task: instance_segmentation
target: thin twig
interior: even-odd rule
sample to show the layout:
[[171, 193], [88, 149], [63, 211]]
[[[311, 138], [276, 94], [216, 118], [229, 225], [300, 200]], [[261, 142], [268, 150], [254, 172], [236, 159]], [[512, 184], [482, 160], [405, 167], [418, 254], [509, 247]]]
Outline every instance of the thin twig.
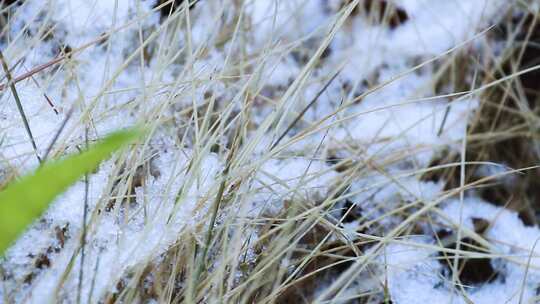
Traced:
[[21, 102], [15, 86], [15, 82], [14, 82], [10, 71], [7, 63], [3, 55], [2, 51], [0, 51], [0, 60], [8, 80], [8, 85], [9, 85], [16, 103], [17, 107], [22, 119], [28, 136], [30, 140], [38, 161], [41, 165], [42, 161], [39, 155], [37, 147], [26, 116]]

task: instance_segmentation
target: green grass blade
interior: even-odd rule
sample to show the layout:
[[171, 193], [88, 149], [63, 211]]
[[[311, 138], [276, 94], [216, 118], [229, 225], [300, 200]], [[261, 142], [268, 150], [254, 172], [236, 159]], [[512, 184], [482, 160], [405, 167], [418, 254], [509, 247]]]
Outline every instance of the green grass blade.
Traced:
[[46, 210], [51, 201], [79, 179], [83, 175], [97, 168], [101, 161], [109, 158], [111, 154], [126, 144], [134, 140], [141, 135], [141, 131], [133, 129], [114, 133], [92, 146], [88, 150], [61, 160], [53, 161], [46, 163], [32, 174], [25, 176], [18, 181], [8, 186], [4, 191], [0, 192], [0, 257], [11, 243], [38, 217]]

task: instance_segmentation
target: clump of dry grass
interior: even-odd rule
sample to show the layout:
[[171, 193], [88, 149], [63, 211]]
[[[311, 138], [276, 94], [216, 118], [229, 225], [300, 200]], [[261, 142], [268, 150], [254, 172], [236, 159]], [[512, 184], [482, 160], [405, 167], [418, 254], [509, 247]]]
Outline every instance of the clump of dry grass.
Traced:
[[[489, 257], [467, 258], [473, 254], [492, 254], [483, 237], [490, 221], [478, 218], [474, 232], [435, 221], [441, 212], [438, 205], [446, 199], [476, 193], [493, 203], [518, 211], [526, 224], [537, 224], [538, 169], [525, 171], [511, 182], [488, 184], [477, 163], [495, 162], [517, 170], [538, 164], [537, 129], [537, 71], [516, 75], [520, 71], [537, 65], [535, 43], [540, 37], [535, 14], [512, 13], [488, 34], [487, 44], [479, 48], [461, 47], [433, 59], [419, 58], [419, 63], [400, 76], [423, 72], [422, 68], [433, 68], [436, 95], [449, 97], [448, 111], [452, 111], [452, 102], [474, 95], [481, 100], [467, 128], [467, 138], [460, 152], [453, 147], [417, 147], [387, 152], [386, 148], [405, 137], [381, 137], [368, 144], [344, 140], [337, 142], [328, 131], [351, 120], [346, 110], [399, 79], [380, 80], [377, 67], [368, 80], [331, 78], [343, 68], [328, 58], [333, 51], [329, 45], [338, 29], [356, 18], [364, 18], [371, 24], [394, 30], [409, 20], [407, 12], [392, 1], [341, 1], [330, 10], [333, 18], [328, 31], [280, 44], [268, 37], [267, 47], [254, 53], [247, 45], [254, 25], [244, 13], [249, 1], [230, 1], [226, 7], [201, 1], [158, 0], [153, 7], [160, 23], [143, 28], [141, 15], [123, 27], [132, 30], [135, 43], [124, 49], [126, 59], [91, 97], [79, 99], [78, 124], [67, 129], [51, 150], [52, 155], [63, 155], [80, 128], [98, 134], [96, 125], [116, 113], [149, 123], [151, 134], [146, 142], [114, 160], [102, 196], [85, 224], [89, 233], [99, 230], [100, 220], [107, 219], [128, 224], [138, 213], [151, 213], [137, 198], [137, 190], [149, 187], [148, 181], [164, 177], [152, 162], [173, 149], [186, 157], [185, 165], [178, 156], [170, 166], [182, 166], [182, 185], [174, 196], [174, 208], [188, 203], [189, 189], [201, 185], [204, 158], [218, 158], [222, 167], [212, 175], [212, 187], [196, 194], [196, 221], [185, 226], [166, 250], [156, 249], [116, 277], [105, 294], [93, 294], [96, 277], [90, 279], [90, 293], [82, 302], [122, 303], [156, 301], [162, 303], [300, 303], [338, 301], [350, 303], [391, 303], [385, 263], [378, 260], [388, 245], [405, 241], [408, 236], [422, 235], [436, 239], [437, 258], [444, 266], [440, 276], [465, 290], [460, 284], [482, 286], [500, 278]], [[94, 247], [68, 226], [45, 227], [57, 235], [50, 251], [33, 255], [33, 264], [21, 283], [13, 272], [2, 272], [2, 281], [6, 282], [6, 304], [25, 292], [44, 271], [52, 267], [68, 239], [80, 239], [54, 296], [68, 300], [67, 282], [80, 248]], [[298, 181], [282, 180], [275, 175], [268, 178], [285, 189], [281, 194], [262, 181], [261, 174], [271, 175], [260, 168], [270, 159], [297, 159], [325, 162], [333, 177], [323, 192], [306, 187], [310, 180], [321, 179], [326, 172], [302, 173]], [[111, 29], [85, 46], [70, 46], [61, 41], [61, 35], [39, 35], [39, 43], [55, 39], [55, 70], [47, 71], [45, 67], [32, 70], [42, 83], [48, 84], [55, 73], [74, 73], [78, 64], [76, 55], [92, 45], [109, 55], [117, 29]], [[341, 99], [327, 116], [310, 119], [305, 114], [318, 103], [316, 98], [300, 102], [308, 84], [320, 84], [322, 96], [331, 81], [339, 82]], [[406, 175], [445, 183], [445, 190], [429, 203], [409, 191], [400, 178]], [[297, 76], [278, 85], [268, 83], [264, 72], [274, 57], [289, 58], [299, 66]], [[202, 42], [191, 36], [191, 26], [196, 20], [196, 8], [214, 12], [215, 31]], [[155, 72], [156, 81], [142, 81], [139, 88], [112, 89], [119, 74], [138, 70]], [[414, 157], [424, 150], [436, 150], [439, 154], [427, 169], [416, 167]], [[214, 51], [224, 53], [223, 61], [206, 74], [194, 68], [199, 61], [207, 64]], [[138, 95], [118, 105], [106, 97], [136, 89]], [[397, 194], [368, 204], [388, 183], [398, 189]], [[291, 147], [323, 132], [321, 139], [298, 152]], [[272, 204], [274, 208], [254, 208], [254, 200], [265, 191], [271, 192], [260, 205]], [[172, 82], [160, 82], [159, 78], [169, 67], [174, 66]], [[180, 175], [171, 177], [166, 186], [172, 188]], [[66, 83], [78, 83], [77, 76], [72, 74]], [[43, 32], [54, 32], [47, 23], [42, 25]], [[85, 272], [86, 279], [97, 273], [98, 261], [94, 272]], [[351, 222], [356, 224], [352, 233], [346, 229]], [[411, 169], [397, 174], [395, 167]], [[362, 187], [352, 187], [357, 180], [363, 181]], [[98, 106], [112, 102], [105, 110]], [[493, 45], [503, 45], [496, 52]], [[448, 128], [443, 121], [439, 129]]]
[[[506, 17], [497, 25], [489, 36], [491, 44], [500, 46], [500, 51], [487, 53], [482, 57], [472, 57], [467, 53], [457, 56], [440, 78], [443, 83], [452, 83], [452, 88], [448, 91], [440, 90], [444, 93], [457, 92], [467, 92], [474, 88], [471, 75], [476, 73], [476, 86], [482, 86], [505, 78], [509, 80], [481, 92], [479, 106], [472, 121], [468, 127], [467, 160], [473, 162], [493, 162], [515, 169], [527, 168], [538, 164], [539, 157], [537, 145], [538, 93], [537, 82], [539, 74], [537, 69], [517, 76], [519, 72], [536, 66], [539, 53], [536, 46], [540, 38], [540, 28], [536, 20], [538, 15], [531, 13], [524, 13], [520, 8], [507, 12]], [[489, 184], [474, 190], [487, 201], [519, 212], [521, 219], [528, 225], [538, 225], [538, 181], [538, 169], [530, 169], [509, 179]], [[459, 168], [454, 167], [439, 171], [433, 172], [423, 177], [429, 180], [443, 180], [446, 184], [446, 189], [458, 188], [461, 182]], [[476, 181], [485, 176], [479, 165], [471, 164], [467, 169], [465, 183]], [[438, 165], [459, 162], [460, 155], [454, 153], [446, 153], [433, 161], [432, 165]]]

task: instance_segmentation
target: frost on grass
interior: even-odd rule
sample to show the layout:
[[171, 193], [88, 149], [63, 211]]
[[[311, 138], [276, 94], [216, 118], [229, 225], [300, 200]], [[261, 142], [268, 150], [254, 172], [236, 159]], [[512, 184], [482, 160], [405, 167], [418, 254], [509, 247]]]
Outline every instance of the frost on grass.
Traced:
[[[455, 94], [457, 80], [444, 81], [457, 56], [473, 56], [459, 82], [466, 85], [458, 90], [474, 90], [490, 81], [480, 63], [496, 61], [485, 33], [510, 3], [503, 1], [371, 1], [367, 0], [203, 1], [190, 6], [183, 1], [54, 1], [23, 1], [9, 10], [2, 48], [14, 75], [20, 75], [63, 55], [65, 59], [16, 84], [41, 156], [51, 144], [50, 157], [60, 157], [78, 150], [115, 129], [145, 123], [151, 131], [147, 139], [105, 163], [85, 181], [80, 181], [54, 202], [48, 212], [11, 247], [2, 263], [0, 298], [16, 302], [38, 302], [48, 299], [66, 302], [135, 301], [178, 302], [189, 298], [194, 302], [312, 301], [317, 300], [411, 303], [430, 301], [487, 303], [494, 299], [531, 300], [539, 281], [532, 247], [539, 232], [536, 227], [524, 227], [514, 212], [482, 202], [470, 191], [464, 201], [456, 199], [460, 191], [446, 189], [444, 180], [428, 181], [421, 176], [442, 168], [428, 168], [442, 151], [459, 155], [475, 110], [485, 101], [479, 92]], [[10, 91], [3, 90], [0, 119], [3, 184], [35, 168], [38, 164]], [[482, 177], [510, 172], [483, 162]], [[86, 241], [81, 241], [85, 203], [87, 208]], [[473, 264], [488, 270], [478, 275], [469, 269]], [[466, 269], [454, 275], [454, 264]], [[481, 232], [474, 225], [489, 223]], [[441, 96], [440, 86], [450, 95]], [[440, 166], [461, 167], [455, 163]]]

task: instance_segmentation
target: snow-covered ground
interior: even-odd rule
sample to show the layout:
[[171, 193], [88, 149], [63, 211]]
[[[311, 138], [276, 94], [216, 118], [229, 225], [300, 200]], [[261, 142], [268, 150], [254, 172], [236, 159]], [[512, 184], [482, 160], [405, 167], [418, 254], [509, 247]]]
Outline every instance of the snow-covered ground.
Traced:
[[[48, 156], [57, 157], [74, 152], [85, 144], [85, 133], [90, 142], [120, 128], [145, 123], [153, 133], [135, 148], [106, 162], [87, 181], [79, 181], [53, 203], [47, 213], [9, 249], [1, 263], [0, 302], [33, 303], [53, 302], [90, 303], [108, 300], [113, 292], [121, 293], [118, 282], [159, 259], [187, 235], [194, 235], [202, 246], [215, 199], [224, 178], [232, 178], [235, 191], [226, 192], [233, 197], [218, 216], [218, 223], [229, 223], [228, 219], [278, 215], [290, 201], [321, 201], [330, 206], [331, 195], [343, 195], [360, 206], [364, 216], [338, 228], [350, 243], [373, 233], [377, 243], [355, 259], [347, 270], [318, 285], [314, 300], [342, 299], [366, 292], [371, 287], [359, 273], [370, 270], [393, 303], [533, 303], [540, 283], [540, 262], [535, 244], [540, 235], [538, 227], [526, 227], [514, 212], [461, 192], [446, 193], [443, 182], [424, 181], [420, 173], [441, 150], [462, 152], [468, 124], [480, 102], [478, 94], [465, 94], [453, 99], [436, 91], [439, 67], [458, 51], [480, 57], [488, 46], [486, 33], [513, 1], [497, 0], [395, 0], [384, 17], [392, 19], [396, 8], [407, 16], [392, 26], [374, 8], [368, 16], [347, 9], [341, 0], [302, 0], [200, 1], [187, 13], [179, 8], [171, 18], [160, 17], [154, 1], [122, 0], [28, 0], [13, 9], [1, 48], [15, 75], [20, 75], [68, 50], [75, 51], [59, 63], [16, 84], [39, 151], [43, 156], [65, 119], [67, 123]], [[489, 259], [498, 276], [475, 286], [460, 286], [452, 275], [445, 275], [435, 231], [443, 227], [455, 230], [456, 235], [472, 239], [488, 249], [470, 254]], [[2, 168], [5, 179], [32, 171], [38, 164], [10, 90], [3, 90], [0, 118]], [[272, 151], [273, 144], [338, 70], [339, 75]], [[244, 126], [243, 139], [228, 173], [227, 154], [238, 126]], [[83, 268], [81, 238], [86, 193], [88, 217]], [[476, 231], [473, 222], [482, 219], [490, 223], [485, 233]], [[449, 255], [466, 253], [461, 242], [446, 250]], [[486, 171], [510, 174], [493, 163]], [[346, 176], [338, 167], [345, 164], [356, 173]], [[337, 221], [341, 215], [333, 210], [327, 217]], [[325, 160], [330, 158], [346, 160], [339, 165]], [[472, 72], [467, 81], [479, 87]], [[219, 117], [206, 115], [214, 106]], [[417, 225], [420, 232], [411, 232], [408, 225]], [[257, 229], [245, 234], [257, 239]], [[251, 248], [250, 259], [257, 259]]]

